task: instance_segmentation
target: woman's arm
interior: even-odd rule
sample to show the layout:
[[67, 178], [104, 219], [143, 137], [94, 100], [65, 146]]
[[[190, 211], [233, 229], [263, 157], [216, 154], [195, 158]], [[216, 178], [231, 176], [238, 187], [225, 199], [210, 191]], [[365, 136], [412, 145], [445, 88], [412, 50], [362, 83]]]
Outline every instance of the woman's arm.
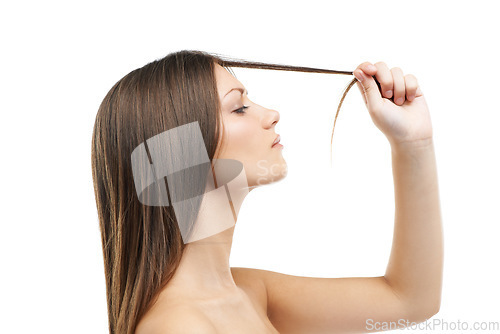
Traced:
[[379, 62], [373, 65], [365, 61], [353, 73], [356, 77], [370, 116], [377, 127], [385, 134], [391, 145], [395, 193], [395, 224], [392, 250], [385, 276], [375, 277], [320, 278], [295, 276], [261, 270], [239, 269], [239, 276], [254, 281], [256, 286], [265, 286], [267, 313], [274, 326], [282, 333], [354, 333], [387, 330], [405, 327], [412, 323], [424, 321], [439, 311], [440, 302], [443, 258], [443, 245], [436, 165], [430, 116], [426, 101], [415, 77], [410, 74], [404, 75], [401, 69], [396, 67], [389, 70], [385, 63]]
[[391, 145], [395, 200], [395, 221], [393, 243], [388, 266], [384, 277], [400, 298], [408, 304], [407, 306], [417, 318], [424, 320], [438, 312], [440, 306], [443, 262], [443, 239], [436, 162], [433, 141], [432, 138], [420, 141]]
[[263, 270], [238, 268], [239, 278], [244, 277], [254, 282], [262, 282], [266, 291], [268, 316], [275, 327], [283, 334], [304, 333], [359, 333], [402, 328], [414, 323], [419, 323], [431, 317], [439, 311], [440, 303], [443, 259], [443, 246], [436, 163], [432, 138], [428, 139], [391, 145], [395, 194], [395, 221], [393, 245], [385, 276], [374, 277], [319, 278], [295, 276]]

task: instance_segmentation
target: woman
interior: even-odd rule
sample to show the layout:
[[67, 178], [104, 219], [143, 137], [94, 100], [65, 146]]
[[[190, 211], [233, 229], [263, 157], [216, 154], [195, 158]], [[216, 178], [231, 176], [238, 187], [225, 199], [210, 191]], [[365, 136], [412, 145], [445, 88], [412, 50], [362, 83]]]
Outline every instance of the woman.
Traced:
[[[443, 250], [437, 179], [430, 118], [425, 99], [413, 75], [404, 75], [399, 68], [388, 69], [385, 63], [362, 63], [353, 73], [241, 61], [229, 61], [205, 52], [182, 50], [131, 72], [115, 84], [103, 101], [97, 114], [92, 143], [92, 161], [94, 185], [103, 245], [110, 333], [313, 333], [362, 332], [392, 329], [423, 321], [438, 312], [440, 304]], [[298, 277], [265, 270], [228, 267], [234, 229], [240, 205], [248, 192], [259, 185], [278, 181], [286, 176], [286, 167], [275, 126], [279, 120], [279, 112], [258, 105], [249, 99], [245, 87], [229, 72], [231, 66], [355, 75], [340, 101], [355, 82], [359, 87], [373, 122], [387, 136], [392, 152], [396, 207], [393, 246], [386, 274], [380, 277], [360, 278], [328, 278]], [[262, 165], [269, 173], [262, 176]]]

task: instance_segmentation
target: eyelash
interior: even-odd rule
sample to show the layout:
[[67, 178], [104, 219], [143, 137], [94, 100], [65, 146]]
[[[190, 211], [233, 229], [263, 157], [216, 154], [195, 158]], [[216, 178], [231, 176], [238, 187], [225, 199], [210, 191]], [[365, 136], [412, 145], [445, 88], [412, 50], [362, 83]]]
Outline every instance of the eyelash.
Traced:
[[248, 108], [250, 106], [244, 106], [234, 111], [235, 113], [240, 114], [244, 114], [245, 112], [244, 110]]

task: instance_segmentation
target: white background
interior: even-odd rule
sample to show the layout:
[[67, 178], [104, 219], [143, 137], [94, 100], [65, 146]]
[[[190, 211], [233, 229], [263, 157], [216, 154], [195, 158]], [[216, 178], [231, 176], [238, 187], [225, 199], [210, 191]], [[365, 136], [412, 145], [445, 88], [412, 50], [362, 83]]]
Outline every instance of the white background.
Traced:
[[[91, 174], [90, 147], [92, 130], [98, 106], [111, 86], [128, 72], [177, 50], [196, 49], [249, 60], [351, 71], [364, 61], [382, 62], [416, 76], [425, 95], [432, 117], [445, 238], [445, 264], [442, 307], [434, 318], [449, 322], [500, 321], [499, 225], [500, 221], [500, 132], [498, 42], [500, 27], [495, 1], [411, 1], [337, 1], [277, 2], [265, 1], [147, 2], [111, 2], [27, 1], [3, 6], [0, 23], [2, 41], [0, 87], [2, 157], [1, 162], [2, 184], [0, 249], [2, 274], [0, 280], [1, 325], [3, 333], [107, 333], [104, 269]], [[372, 122], [356, 85], [348, 93], [337, 120], [333, 142], [333, 162], [330, 167], [330, 138], [335, 112], [343, 90], [352, 77], [343, 75], [299, 73], [235, 68], [236, 77], [248, 88], [252, 101], [280, 112], [281, 118], [276, 130], [281, 136], [289, 171], [285, 180], [252, 191], [242, 207], [234, 236], [231, 265], [271, 270], [294, 275], [325, 277], [378, 276], [385, 272], [391, 245], [394, 214], [394, 196], [389, 142]]]

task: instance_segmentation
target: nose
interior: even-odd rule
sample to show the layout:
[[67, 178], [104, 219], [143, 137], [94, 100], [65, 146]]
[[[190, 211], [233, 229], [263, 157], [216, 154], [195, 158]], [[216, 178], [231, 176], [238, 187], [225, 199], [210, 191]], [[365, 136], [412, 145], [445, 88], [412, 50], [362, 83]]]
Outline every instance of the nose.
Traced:
[[264, 120], [264, 127], [267, 128], [271, 128], [277, 124], [280, 118], [280, 115], [278, 111], [270, 109], [265, 109], [267, 110], [266, 113]]

